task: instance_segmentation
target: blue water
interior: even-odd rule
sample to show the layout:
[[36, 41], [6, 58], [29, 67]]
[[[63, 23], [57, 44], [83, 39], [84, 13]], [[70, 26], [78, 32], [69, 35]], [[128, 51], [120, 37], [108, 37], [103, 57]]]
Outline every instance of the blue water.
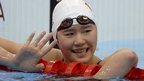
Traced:
[[[144, 50], [144, 40], [124, 40], [120, 41], [106, 41], [98, 42], [98, 50], [96, 51], [96, 55], [103, 59], [104, 58], [109, 55], [111, 54], [118, 49], [123, 48], [129, 48], [135, 51], [137, 54], [139, 58], [138, 66], [136, 67], [143, 68], [144, 68], [144, 54], [143, 56]], [[88, 77], [71, 77], [73, 76], [69, 77], [61, 76], [46, 74], [35, 73], [31, 73], [15, 72], [8, 72], [1, 70], [0, 71], [0, 81], [97, 81], [93, 79]], [[129, 81], [127, 80], [117, 78], [113, 79], [107, 81]]]
[[[0, 81], [100, 81], [89, 77], [85, 77], [77, 76], [78, 77], [74, 76], [76, 77], [71, 76], [67, 77], [65, 76], [61, 76], [46, 74], [34, 73], [30, 73], [16, 72], [10, 72], [0, 71]], [[107, 81], [127, 81], [127, 80], [116, 78], [112, 79]]]

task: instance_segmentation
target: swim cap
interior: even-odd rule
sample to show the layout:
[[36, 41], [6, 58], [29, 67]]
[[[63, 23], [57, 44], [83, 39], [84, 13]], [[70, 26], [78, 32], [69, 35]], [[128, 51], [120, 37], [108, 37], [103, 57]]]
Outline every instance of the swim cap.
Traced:
[[76, 17], [80, 15], [82, 15], [86, 16], [92, 20], [95, 22], [93, 23], [96, 23], [94, 14], [93, 13], [90, 7], [82, 0], [61, 0], [56, 6], [54, 9], [53, 13], [52, 22], [53, 22], [52, 27], [52, 29], [54, 40], [56, 37], [57, 30], [61, 23], [64, 19], [69, 17], [72, 18]]

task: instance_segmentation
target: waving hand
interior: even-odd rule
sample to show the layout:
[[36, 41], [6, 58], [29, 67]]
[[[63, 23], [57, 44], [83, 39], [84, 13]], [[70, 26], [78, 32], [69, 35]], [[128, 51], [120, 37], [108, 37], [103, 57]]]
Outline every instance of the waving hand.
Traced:
[[32, 33], [29, 37], [24, 45], [15, 57], [14, 60], [15, 69], [27, 72], [37, 72], [43, 69], [44, 67], [44, 65], [42, 64], [37, 64], [39, 60], [51, 50], [55, 45], [57, 41], [55, 39], [50, 45], [46, 46], [46, 44], [50, 39], [52, 37], [52, 33], [49, 33], [44, 39], [44, 37], [46, 33], [47, 32], [42, 32], [32, 43], [32, 39], [34, 38], [35, 33]]

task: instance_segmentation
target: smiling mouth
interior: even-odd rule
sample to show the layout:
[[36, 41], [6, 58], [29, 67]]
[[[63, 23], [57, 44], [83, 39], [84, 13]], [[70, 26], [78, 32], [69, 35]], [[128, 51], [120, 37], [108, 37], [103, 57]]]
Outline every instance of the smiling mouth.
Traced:
[[81, 57], [85, 56], [88, 50], [88, 48], [83, 48], [85, 49], [78, 49], [72, 50], [73, 53], [79, 57]]

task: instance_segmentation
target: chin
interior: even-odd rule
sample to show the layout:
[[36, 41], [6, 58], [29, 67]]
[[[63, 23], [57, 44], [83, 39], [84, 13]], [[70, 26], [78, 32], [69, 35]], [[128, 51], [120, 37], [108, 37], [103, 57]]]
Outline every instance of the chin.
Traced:
[[78, 58], [77, 57], [76, 62], [87, 64], [89, 64], [90, 60], [90, 58]]

